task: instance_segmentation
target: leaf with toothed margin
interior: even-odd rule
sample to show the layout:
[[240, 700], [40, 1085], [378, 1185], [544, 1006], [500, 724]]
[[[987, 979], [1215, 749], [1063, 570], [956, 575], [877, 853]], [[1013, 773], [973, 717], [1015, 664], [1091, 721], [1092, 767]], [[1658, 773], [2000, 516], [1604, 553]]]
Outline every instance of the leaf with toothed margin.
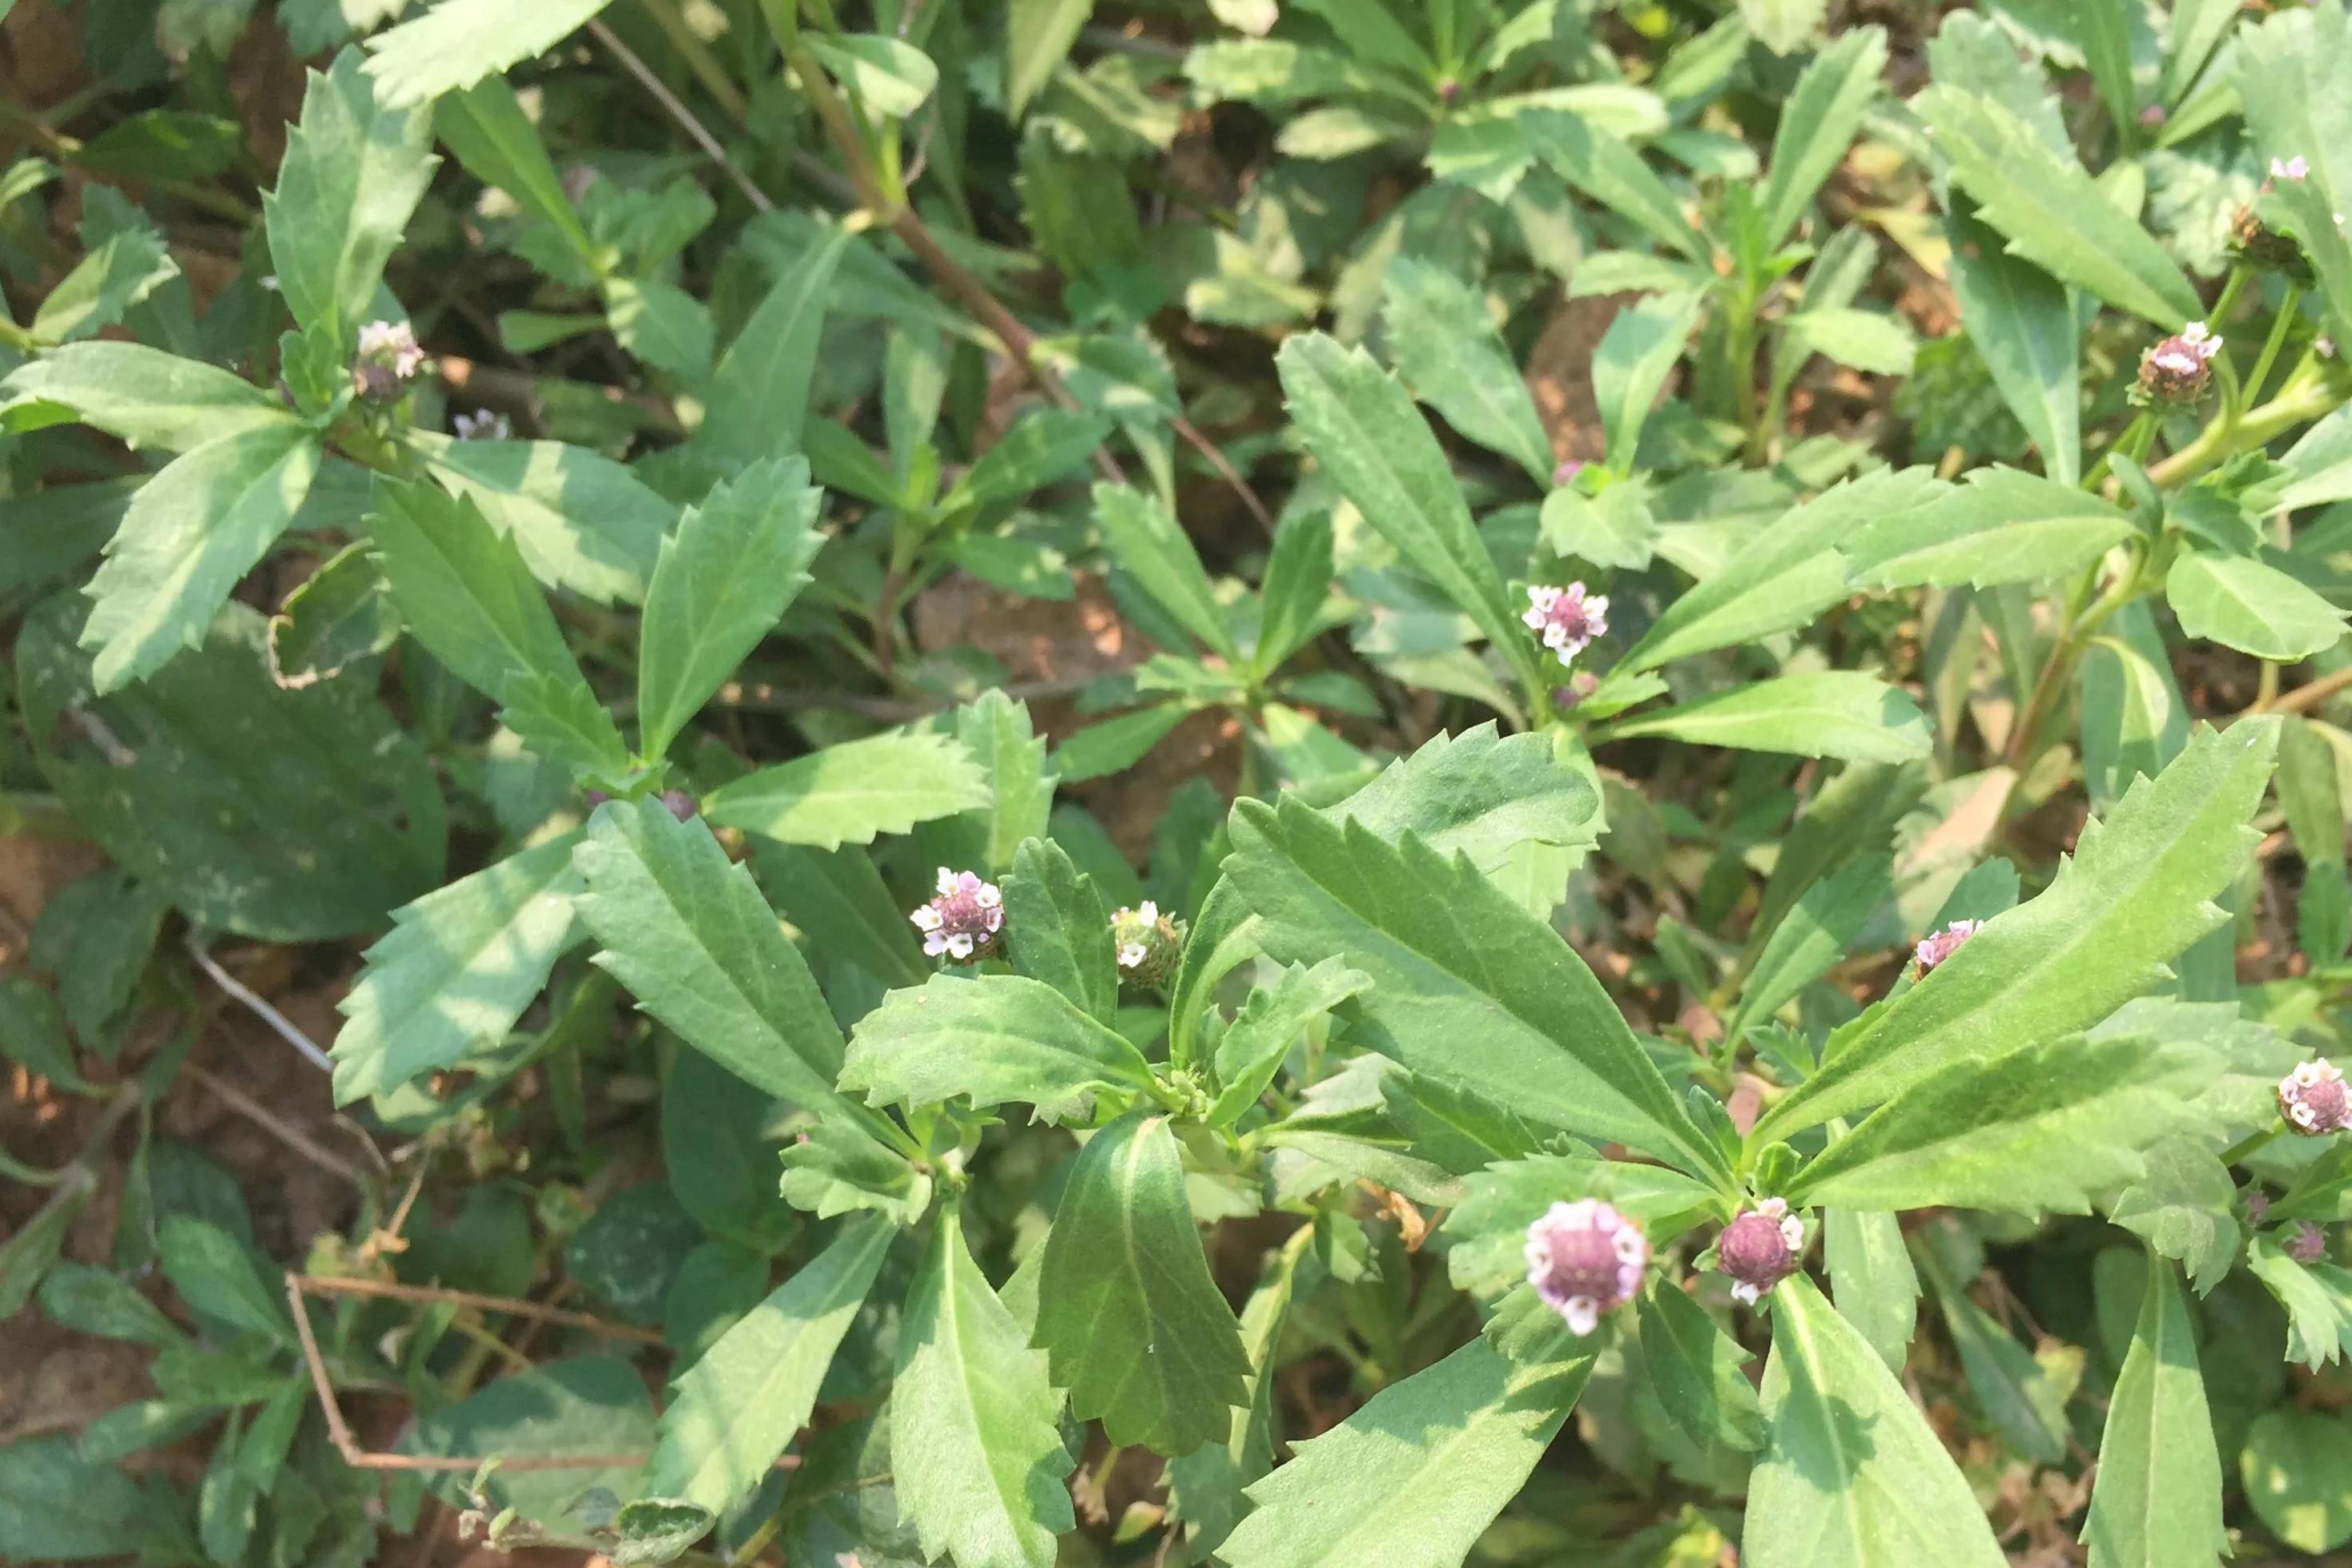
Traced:
[[945, 736], [921, 732], [887, 732], [828, 747], [811, 755], [744, 775], [713, 792], [702, 801], [703, 815], [716, 826], [735, 826], [787, 843], [834, 850], [844, 844], [868, 844], [883, 834], [900, 834], [922, 823], [988, 805], [993, 797], [984, 774], [964, 744]]
[[2260, 834], [2248, 826], [2269, 782], [2281, 731], [2276, 719], [2259, 719], [2200, 732], [2159, 775], [2137, 781], [2104, 820], [2086, 825], [2074, 853], [2042, 895], [1990, 921], [1929, 976], [1831, 1036], [1820, 1071], [1768, 1110], [1750, 1136], [1759, 1144], [1880, 1103], [1953, 1063], [1987, 1061], [2087, 1028], [2169, 976], [2168, 963], [2227, 917], [2211, 900], [2231, 885]]

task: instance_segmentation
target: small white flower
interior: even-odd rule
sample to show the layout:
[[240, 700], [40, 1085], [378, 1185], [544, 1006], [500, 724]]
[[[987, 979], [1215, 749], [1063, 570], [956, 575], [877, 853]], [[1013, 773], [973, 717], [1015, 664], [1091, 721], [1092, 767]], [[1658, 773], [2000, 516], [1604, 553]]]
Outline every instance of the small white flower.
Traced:
[[943, 867], [938, 869], [937, 897], [909, 912], [909, 920], [925, 936], [923, 950], [928, 956], [946, 956], [957, 962], [968, 961], [992, 943], [1003, 924], [1001, 889], [970, 871], [957, 872]]
[[2274, 179], [2284, 179], [2297, 183], [2305, 182], [2310, 170], [2307, 160], [2300, 153], [2284, 160], [2273, 157], [2269, 163], [2269, 174]]

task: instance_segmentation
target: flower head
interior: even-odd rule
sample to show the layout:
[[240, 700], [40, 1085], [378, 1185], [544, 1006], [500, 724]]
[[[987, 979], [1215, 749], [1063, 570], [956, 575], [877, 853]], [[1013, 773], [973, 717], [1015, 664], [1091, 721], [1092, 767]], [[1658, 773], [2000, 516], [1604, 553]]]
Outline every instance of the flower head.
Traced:
[[2284, 160], [2273, 158], [2269, 162], [2268, 174], [2272, 180], [2283, 179], [2295, 183], [2303, 183], [2308, 176], [2309, 167], [2306, 158], [2299, 153]]
[[2343, 1073], [2325, 1058], [2315, 1058], [2299, 1065], [2278, 1083], [2276, 1101], [2290, 1131], [2304, 1136], [2324, 1136], [2352, 1128], [2352, 1100], [2348, 1100]]
[[2326, 1253], [2326, 1236], [2321, 1226], [2310, 1221], [2298, 1221], [2284, 1245], [2284, 1250], [2288, 1257], [2297, 1262], [2306, 1264], [2319, 1261]]
[[924, 933], [924, 952], [929, 956], [944, 955], [958, 963], [970, 962], [990, 950], [1003, 923], [1001, 890], [970, 871], [956, 872], [943, 867], [938, 870], [936, 897], [910, 912], [910, 921]]
[[1802, 1221], [1790, 1214], [1784, 1199], [1773, 1196], [1738, 1215], [1722, 1231], [1717, 1240], [1717, 1269], [1733, 1279], [1733, 1298], [1751, 1305], [1795, 1269], [1805, 1239]]
[[394, 401], [422, 367], [425, 357], [410, 323], [378, 320], [365, 324], [359, 332], [352, 369], [353, 388], [356, 393], [375, 401]]
[[2182, 331], [2158, 343], [2144, 354], [2133, 396], [2136, 402], [2185, 406], [2201, 400], [2210, 389], [2213, 376], [2210, 363], [2222, 346], [2223, 339], [2211, 333], [2204, 321], [2189, 322]]
[[1182, 947], [1183, 925], [1161, 914], [1156, 902], [1148, 900], [1132, 908], [1122, 907], [1112, 915], [1111, 925], [1120, 978], [1141, 987], [1158, 987], [1172, 973]]
[[1606, 634], [1608, 600], [1605, 596], [1589, 595], [1580, 580], [1563, 586], [1530, 585], [1527, 590], [1531, 606], [1522, 615], [1522, 623], [1539, 632], [1542, 644], [1556, 653], [1562, 666], [1566, 666], [1596, 637]]
[[1646, 1237], [1634, 1223], [1606, 1203], [1589, 1199], [1573, 1202], [1557, 1202], [1528, 1227], [1524, 1252], [1529, 1282], [1544, 1303], [1560, 1315], [1574, 1334], [1591, 1334], [1601, 1315], [1637, 1295], [1651, 1252]]
[[1922, 939], [1916, 944], [1915, 956], [1919, 973], [1923, 977], [1948, 959], [1979, 929], [1983, 921], [1962, 919]]
[[482, 410], [471, 414], [460, 413], [455, 416], [453, 422], [457, 437], [461, 440], [510, 440], [514, 437], [511, 422], [506, 414]]
[[1582, 458], [1569, 458], [1561, 461], [1556, 466], [1552, 478], [1552, 482], [1555, 488], [1564, 487], [1573, 483], [1588, 464]]
[[697, 803], [694, 795], [685, 790], [673, 788], [663, 792], [658, 798], [675, 819], [682, 823], [690, 820], [697, 812]]
[[2260, 1190], [2250, 1188], [2243, 1194], [2243, 1201], [2249, 1221], [2253, 1226], [2260, 1226], [2265, 1219], [2271, 1201], [2268, 1195]]

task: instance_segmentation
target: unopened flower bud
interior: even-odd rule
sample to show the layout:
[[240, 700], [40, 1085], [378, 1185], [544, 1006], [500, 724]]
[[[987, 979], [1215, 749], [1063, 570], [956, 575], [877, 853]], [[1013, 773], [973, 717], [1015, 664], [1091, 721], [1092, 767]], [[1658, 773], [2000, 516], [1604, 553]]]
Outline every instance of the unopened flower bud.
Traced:
[[1717, 1269], [1733, 1280], [1733, 1298], [1751, 1305], [1794, 1271], [1805, 1239], [1801, 1220], [1789, 1213], [1785, 1200], [1775, 1196], [1739, 1215], [1722, 1231], [1717, 1241]]
[[2344, 1075], [2325, 1058], [2315, 1058], [2300, 1064], [2279, 1083], [2276, 1094], [2280, 1111], [2290, 1131], [2305, 1136], [2326, 1136], [2352, 1127], [2352, 1102], [2348, 1102]]
[[2154, 128], [2162, 126], [2168, 119], [2168, 111], [2161, 103], [2151, 103], [2139, 110], [2137, 116], [2138, 122], [2144, 127]]
[[910, 921], [924, 935], [924, 952], [930, 956], [945, 956], [957, 963], [971, 963], [990, 952], [1003, 923], [1001, 889], [982, 880], [971, 871], [956, 872], [943, 867], [938, 869], [936, 897], [910, 912]]
[[2313, 273], [2300, 246], [2293, 237], [2268, 226], [2252, 206], [2240, 206], [2233, 215], [2230, 245], [2232, 255], [2240, 261], [2282, 273], [2302, 282], [2310, 282]]
[[1920, 940], [1915, 947], [1915, 956], [1919, 974], [1923, 977], [1951, 957], [1981, 927], [1982, 921], [1962, 919]]
[[1599, 688], [1599, 679], [1590, 671], [1579, 670], [1572, 673], [1566, 683], [1550, 688], [1549, 696], [1554, 708], [1562, 712], [1571, 710], [1591, 696]]
[[365, 324], [360, 331], [352, 371], [354, 393], [373, 402], [395, 401], [422, 368], [425, 356], [409, 323], [378, 320]]
[[691, 794], [679, 788], [663, 791], [659, 798], [676, 820], [683, 823], [693, 817], [697, 809], [697, 802]]
[[1601, 1316], [1637, 1295], [1650, 1256], [1649, 1242], [1637, 1226], [1610, 1205], [1589, 1199], [1556, 1203], [1528, 1227], [1524, 1252], [1528, 1281], [1544, 1303], [1560, 1315], [1576, 1336], [1590, 1335]]
[[1558, 463], [1551, 479], [1555, 488], [1561, 488], [1573, 483], [1587, 465], [1584, 459], [1570, 458]]
[[2316, 1224], [2307, 1221], [2298, 1221], [2284, 1244], [2283, 1249], [2287, 1257], [2299, 1263], [2306, 1264], [2318, 1261], [2326, 1254], [2326, 1237], [2323, 1229]]
[[2271, 1201], [2266, 1194], [2255, 1189], [2250, 1189], [2245, 1192], [2243, 1200], [2250, 1225], [2258, 1227], [2263, 1224]]
[[1522, 616], [1523, 624], [1538, 631], [1542, 645], [1554, 652], [1564, 668], [1571, 664], [1574, 656], [1608, 630], [1607, 615], [1609, 601], [1605, 596], [1589, 595], [1583, 583], [1575, 581], [1564, 586], [1531, 585], [1527, 590], [1530, 606]]
[[2189, 322], [2181, 332], [2162, 341], [2145, 353], [2131, 399], [2137, 404], [2184, 407], [2200, 401], [2210, 389], [2213, 378], [2210, 361], [2222, 346], [2223, 339], [2210, 332], [2203, 321]]
[[1157, 988], [1173, 973], [1182, 947], [1183, 925], [1161, 914], [1155, 901], [1146, 900], [1133, 908], [1121, 907], [1112, 917], [1111, 924], [1118, 966], [1122, 981], [1143, 987]]

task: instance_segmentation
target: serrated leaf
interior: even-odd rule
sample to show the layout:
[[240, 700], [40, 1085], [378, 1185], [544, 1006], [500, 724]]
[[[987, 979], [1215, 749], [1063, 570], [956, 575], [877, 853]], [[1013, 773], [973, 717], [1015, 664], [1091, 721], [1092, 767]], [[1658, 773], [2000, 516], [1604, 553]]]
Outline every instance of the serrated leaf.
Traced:
[[232, 590], [295, 518], [324, 457], [316, 435], [301, 424], [267, 423], [196, 446], [139, 489], [106, 549], [108, 557], [86, 590], [95, 601], [79, 642], [96, 650], [92, 668], [96, 690], [102, 694], [152, 674], [183, 648], [195, 646]]
[[2227, 1169], [2204, 1141], [2190, 1133], [2164, 1139], [2143, 1151], [2144, 1174], [2117, 1195], [2108, 1210], [2114, 1223], [2142, 1237], [2159, 1256], [2179, 1261], [2189, 1272], [2200, 1295], [2209, 1292], [2225, 1277], [2236, 1257], [2242, 1233], [2237, 1215], [2238, 1193]]
[[677, 510], [618, 463], [591, 450], [557, 442], [463, 440], [412, 430], [405, 437], [442, 486], [472, 500], [499, 532], [513, 540], [534, 574], [549, 587], [568, 589], [600, 603], [641, 601]]
[[2302, 1263], [2286, 1256], [2275, 1236], [2261, 1234], [2248, 1245], [2247, 1268], [2267, 1288], [2287, 1313], [2289, 1321], [2288, 1358], [2315, 1371], [2352, 1351], [2352, 1272], [2330, 1262]]
[[1150, 1068], [1130, 1042], [1049, 985], [1024, 976], [938, 974], [921, 987], [895, 990], [855, 1027], [839, 1080], [844, 1091], [865, 1094], [875, 1102], [929, 1107], [962, 1096], [979, 1110], [1014, 1101], [1033, 1104], [1039, 1118], [1052, 1122], [1082, 1112], [1098, 1091], [1145, 1092], [1152, 1082]]
[[677, 734], [775, 625], [798, 592], [812, 580], [805, 570], [822, 542], [814, 530], [823, 494], [809, 485], [806, 462], [797, 458], [755, 464], [736, 479], [715, 487], [701, 505], [687, 510], [675, 534], [664, 541], [646, 594], [638, 655], [638, 689], [643, 755], [664, 756]]
[[1978, 202], [1980, 221], [2008, 237], [2007, 252], [2169, 331], [2203, 313], [2198, 293], [2156, 239], [2114, 205], [2079, 163], [2054, 152], [2021, 119], [1990, 97], [1940, 83], [1913, 100], [1932, 131], [1935, 147], [1950, 161], [1952, 180]]
[[2264, 659], [2292, 663], [2334, 647], [2346, 629], [2346, 614], [2293, 576], [2250, 558], [2182, 550], [2166, 577], [2165, 595], [2187, 636], [2210, 640]]
[[1945, 1205], [2030, 1212], [2088, 1213], [2092, 1196], [2139, 1179], [2146, 1168], [2139, 1151], [2202, 1115], [2187, 1090], [2212, 1070], [2210, 1058], [2128, 1035], [2103, 1039], [2071, 1037], [2014, 1050], [1991, 1060], [1958, 1059], [1916, 1080], [1807, 1164], [1785, 1189], [1790, 1201], [1864, 1209], [1908, 1209]]
[[902, 1309], [897, 1342], [897, 1373], [890, 1402], [891, 1461], [900, 1509], [915, 1523], [927, 1558], [949, 1553], [959, 1568], [1054, 1568], [1057, 1536], [1076, 1527], [1071, 1494], [1063, 1482], [1076, 1462], [1063, 1446], [1057, 1422], [1061, 1399], [1047, 1382], [1045, 1362], [972, 1261], [956, 1210], [940, 1214]]
[[435, 130], [467, 170], [486, 184], [506, 192], [526, 211], [558, 229], [581, 260], [598, 266], [598, 254], [534, 124], [511, 87], [501, 76], [488, 75], [467, 90], [446, 94], [436, 107]]
[[1391, 1568], [1458, 1568], [1478, 1538], [1517, 1492], [1573, 1408], [1592, 1366], [1592, 1352], [1559, 1331], [1536, 1357], [1515, 1363], [1481, 1336], [1436, 1363], [1381, 1391], [1337, 1428], [1295, 1447], [1292, 1459], [1247, 1490], [1256, 1508], [1226, 1540], [1218, 1556], [1232, 1568], [1349, 1568], [1376, 1562]]
[[743, 462], [793, 455], [801, 449], [818, 347], [835, 275], [851, 237], [845, 228], [829, 225], [776, 278], [763, 300], [734, 338], [711, 375], [708, 417], [696, 434], [695, 445], [721, 458]]
[[825, 1220], [857, 1210], [871, 1210], [887, 1216], [895, 1226], [910, 1226], [919, 1222], [932, 1197], [932, 1179], [895, 1151], [885, 1149], [858, 1131], [821, 1121], [810, 1126], [781, 1153], [783, 1173], [778, 1190], [786, 1202]]
[[738, 827], [788, 843], [831, 849], [846, 843], [869, 844], [879, 835], [905, 833], [916, 825], [989, 804], [992, 796], [983, 775], [964, 745], [947, 737], [923, 732], [888, 732], [828, 747], [808, 756], [744, 775], [704, 797], [702, 814], [715, 825]]
[[514, 5], [507, 0], [441, 0], [429, 12], [367, 39], [367, 72], [375, 79], [386, 102], [397, 106], [422, 103], [472, 84], [548, 50], [604, 9], [610, 0], [537, 0], [530, 5]]
[[17, 366], [0, 384], [0, 428], [5, 428], [5, 409], [14, 405], [55, 405], [137, 449], [154, 447], [182, 452], [262, 428], [302, 428], [300, 423], [276, 397], [226, 370], [137, 343], [103, 341], [66, 345]]
[[868, 1215], [845, 1221], [828, 1246], [717, 1342], [674, 1383], [672, 1401], [660, 1417], [656, 1445], [645, 1470], [645, 1485], [658, 1495], [696, 1502], [718, 1513], [733, 1506], [764, 1480], [772, 1464], [805, 1422], [838, 1344], [870, 1289], [896, 1229], [883, 1218]]
[[1998, 233], [1977, 220], [1973, 206], [1956, 197], [1945, 219], [1951, 244], [1950, 279], [1969, 339], [1981, 357], [2004, 401], [2039, 449], [2052, 479], [2070, 487], [2079, 481], [2081, 458], [2081, 401], [2077, 319], [2063, 285], [2040, 268], [2002, 249]]
[[2275, 722], [2254, 719], [2223, 732], [2206, 729], [2157, 779], [2137, 782], [2105, 818], [2085, 826], [2074, 855], [2041, 896], [1990, 921], [1928, 977], [1832, 1037], [1821, 1072], [1766, 1111], [1753, 1135], [1766, 1141], [1882, 1101], [1951, 1063], [1984, 1061], [2090, 1026], [2166, 976], [2166, 964], [2223, 919], [2210, 900], [2230, 885], [2254, 839], [2249, 823], [2267, 784], [2279, 736]]
[[2081, 1540], [2089, 1551], [2090, 1568], [2210, 1568], [2231, 1550], [2221, 1510], [2222, 1474], [2203, 1376], [2199, 1368], [2195, 1326], [2176, 1269], [2152, 1261], [2133, 1340], [2110, 1397], [2088, 1516]]
[[1454, 734], [1440, 733], [1322, 814], [1336, 822], [1353, 822], [1391, 843], [1410, 831], [1438, 856], [1465, 855], [1482, 870], [1493, 872], [1507, 865], [1515, 852], [1531, 843], [1580, 849], [1593, 842], [1599, 827], [1600, 796], [1589, 778], [1559, 758], [1552, 738], [1541, 732], [1502, 737], [1492, 721]]
[[1066, 851], [1048, 839], [1034, 838], [1023, 842], [1003, 883], [1006, 945], [1016, 973], [1048, 985], [1100, 1024], [1115, 1025], [1118, 1008], [1118, 978], [1109, 911], [1090, 878], [1080, 874]]
[[331, 556], [288, 596], [268, 625], [268, 654], [273, 679], [283, 688], [298, 689], [337, 676], [353, 664], [385, 652], [396, 642], [401, 629], [389, 601], [387, 588], [363, 542], [354, 542]]
[[1285, 342], [1276, 363], [1291, 415], [1311, 455], [1372, 529], [1470, 617], [1531, 688], [1539, 681], [1534, 640], [1516, 617], [1501, 578], [1473, 521], [1444, 453], [1403, 388], [1360, 349], [1348, 349], [1321, 333], [1304, 333]]
[[1668, 377], [1682, 356], [1705, 300], [1703, 294], [1666, 294], [1649, 297], [1615, 315], [1591, 358], [1592, 386], [1606, 436], [1606, 461], [1611, 469], [1621, 474], [1631, 472], [1643, 429]]
[[1084, 728], [1061, 743], [1052, 753], [1052, 765], [1063, 783], [1076, 784], [1114, 773], [1136, 763], [1193, 711], [1181, 702], [1168, 701], [1122, 713]]
[[1461, 1083], [1512, 1105], [1532, 1120], [1598, 1139], [1620, 1141], [1710, 1176], [1725, 1173], [1724, 1155], [1692, 1122], [1597, 980], [1565, 942], [1464, 859], [1445, 860], [1409, 832], [1391, 846], [1360, 822], [1335, 823], [1291, 797], [1276, 806], [1247, 799], [1237, 804], [1229, 826], [1234, 851], [1224, 872], [1258, 919], [1257, 939], [1280, 962], [1311, 962], [1339, 952], [1374, 984], [1360, 1005], [1364, 1044], [1416, 1070]]
[[170, 258], [161, 233], [142, 223], [120, 230], [103, 240], [45, 296], [37, 312], [30, 331], [34, 339], [47, 345], [86, 338], [120, 321], [126, 311], [180, 274], [178, 264]]
[[1160, 499], [1129, 485], [1097, 484], [1093, 490], [1095, 515], [1114, 561], [1130, 574], [1157, 604], [1202, 643], [1232, 663], [1241, 662], [1225, 615], [1192, 542], [1174, 515]]
[[1707, 242], [1685, 214], [1679, 200], [1626, 141], [1570, 113], [1524, 114], [1520, 121], [1539, 158], [1573, 188], [1607, 209], [1639, 225], [1649, 235], [1694, 263], [1705, 266], [1708, 260]]
[[1972, 1398], [1990, 1426], [2010, 1448], [2042, 1465], [2055, 1465], [2063, 1459], [2069, 1433], [2063, 1395], [2032, 1353], [1961, 1289], [1932, 1245], [1921, 1247], [1920, 1267], [1934, 1290]]
[[1864, 526], [1845, 547], [1852, 581], [1879, 587], [1973, 585], [1979, 587], [2050, 580], [2074, 573], [2136, 532], [2134, 523], [2122, 511], [2075, 486], [2004, 467], [1976, 469], [1927, 516]]
[[1843, 31], [1808, 65], [1783, 103], [1760, 202], [1766, 244], [1775, 247], [1794, 230], [1816, 192], [1841, 163], [1879, 88], [1888, 56], [1885, 30], [1872, 25]]
[[1616, 667], [1630, 676], [1691, 655], [1753, 641], [1773, 633], [1802, 626], [1851, 594], [1839, 548], [1858, 528], [1874, 522], [1898, 529], [1942, 504], [1949, 489], [1923, 468], [1883, 472], [1837, 486], [1756, 530], [1742, 545], [1663, 613]]
[[1071, 1410], [1081, 1420], [1099, 1417], [1114, 1445], [1140, 1444], [1169, 1457], [1185, 1454], [1228, 1431], [1231, 1407], [1245, 1404], [1250, 1366], [1233, 1313], [1210, 1276], [1192, 1214], [1177, 1143], [1165, 1115], [1138, 1108], [1091, 1136], [1071, 1170], [1045, 1245], [1034, 1342], [1047, 1350], [1054, 1384], [1069, 1389]]
[[452, 1067], [482, 1046], [499, 1044], [545, 984], [555, 961], [574, 939], [573, 900], [583, 886], [572, 864], [577, 832], [549, 840], [485, 868], [394, 911], [395, 929], [366, 952], [361, 976], [337, 1007], [346, 1019], [333, 1044], [335, 1098], [341, 1104], [403, 1084], [423, 1072]]
[[1670, 1279], [1660, 1279], [1640, 1309], [1639, 1339], [1643, 1359], [1661, 1405], [1683, 1433], [1702, 1448], [1718, 1444], [1744, 1450], [1760, 1449], [1765, 1441], [1765, 1425], [1756, 1392], [1740, 1368], [1753, 1356], [1727, 1334], [1696, 1300]]
[[1832, 970], [1894, 890], [1893, 861], [1886, 856], [1861, 856], [1807, 889], [1787, 917], [1775, 925], [1750, 969], [1736, 1011], [1725, 1026], [1727, 1038], [1737, 1041], [1748, 1023], [1769, 1017]]
[[[289, 132], [276, 188], [262, 196], [271, 258], [282, 296], [299, 327], [322, 331], [338, 348], [348, 351], [371, 312], [384, 268], [439, 161], [430, 153], [431, 113], [410, 100], [380, 101], [357, 49], [345, 48], [325, 73], [309, 73], [300, 121]], [[371, 41], [377, 47], [406, 27]], [[475, 13], [504, 8], [474, 4]]]
[[1822, 1211], [1823, 1256], [1838, 1311], [1870, 1345], [1891, 1372], [1901, 1374], [1916, 1329], [1919, 1284], [1896, 1215], [1881, 1211], [1860, 1211], [1832, 1207]]
[[1518, 463], [1539, 484], [1549, 484], [1554, 465], [1550, 445], [1534, 403], [1489, 314], [1484, 298], [1471, 287], [1434, 267], [1401, 257], [1384, 273], [1381, 321], [1389, 353], [1417, 396], [1437, 409], [1460, 434]]
[[1740, 1561], [1750, 1568], [1814, 1568], [1826, 1563], [1900, 1563], [1924, 1568], [2004, 1568], [2006, 1561], [1970, 1489], [1911, 1399], [1871, 1347], [1801, 1274], [1783, 1281], [1774, 1291], [1773, 1346], [1761, 1389], [1769, 1441], [1750, 1477]]
[[1045, 407], [1020, 416], [998, 441], [979, 457], [940, 504], [943, 510], [982, 507], [1018, 500], [1045, 486], [1068, 479], [1081, 468], [1111, 431], [1112, 422], [1097, 415]]
[[1331, 956], [1312, 966], [1288, 965], [1269, 984], [1255, 986], [1218, 1042], [1213, 1060], [1220, 1090], [1206, 1117], [1212, 1126], [1235, 1121], [1265, 1091], [1294, 1041], [1311, 1026], [1370, 984], [1369, 977], [1348, 967], [1342, 957]]
[[1613, 739], [1658, 734], [1688, 742], [1810, 756], [1897, 763], [1927, 755], [1934, 746], [1928, 722], [1908, 694], [1873, 677], [1853, 671], [1819, 671], [1786, 676], [1742, 686], [1612, 724], [1608, 732]]

